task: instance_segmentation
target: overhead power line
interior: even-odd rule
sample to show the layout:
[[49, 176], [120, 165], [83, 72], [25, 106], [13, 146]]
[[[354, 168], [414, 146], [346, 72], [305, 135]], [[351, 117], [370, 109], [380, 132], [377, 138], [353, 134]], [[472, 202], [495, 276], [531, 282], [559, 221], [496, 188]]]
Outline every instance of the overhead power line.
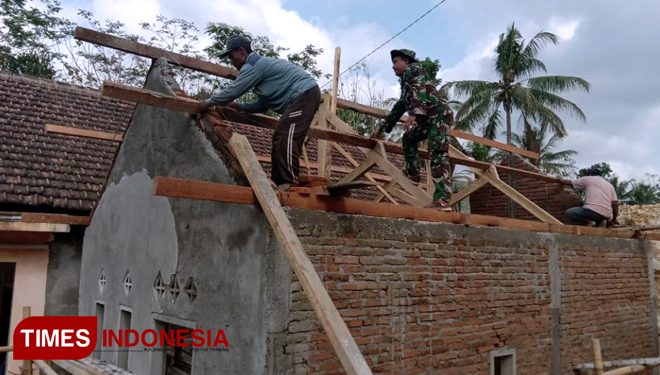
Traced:
[[[381, 48], [400, 35], [427, 15], [448, 0], [442, 0], [431, 8], [400, 31], [389, 39], [377, 47], [372, 51], [352, 65], [348, 68], [341, 72], [339, 75], [340, 76], [349, 71], [370, 56], [376, 52]], [[329, 81], [320, 87], [323, 88], [333, 81]]]

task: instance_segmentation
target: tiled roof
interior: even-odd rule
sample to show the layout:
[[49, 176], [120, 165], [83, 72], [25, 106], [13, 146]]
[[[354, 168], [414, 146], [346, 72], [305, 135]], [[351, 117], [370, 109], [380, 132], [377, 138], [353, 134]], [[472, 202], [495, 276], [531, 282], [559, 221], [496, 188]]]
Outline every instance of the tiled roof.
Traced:
[[48, 133], [43, 128], [48, 124], [81, 128], [123, 134], [129, 124], [135, 105], [131, 103], [105, 98], [97, 91], [46, 80], [0, 73], [0, 204], [40, 207], [52, 207], [65, 210], [90, 211], [101, 193], [119, 144], [111, 141]]
[[[98, 91], [45, 80], [0, 73], [0, 206], [8, 204], [39, 208], [50, 207], [58, 209], [77, 211], [90, 211], [99, 198], [120, 143], [107, 140], [94, 139], [46, 132], [45, 125], [49, 124], [95, 130], [123, 135], [130, 122], [135, 104], [102, 97]], [[231, 129], [247, 136], [257, 156], [270, 157], [272, 130], [232, 123]], [[379, 192], [374, 188], [363, 188], [352, 192], [354, 198], [372, 200]], [[353, 169], [351, 163], [335, 150], [333, 154], [333, 166]], [[308, 157], [311, 164], [317, 163], [317, 142], [313, 139], [307, 145]], [[356, 147], [343, 145], [358, 163], [366, 158]], [[399, 167], [403, 166], [403, 156], [389, 154], [388, 158]], [[333, 171], [332, 180], [337, 181], [346, 173], [341, 171]], [[308, 172], [301, 161], [301, 174], [316, 174], [315, 167]], [[264, 160], [262, 164], [266, 173], [270, 175], [270, 164]], [[373, 168], [372, 173], [386, 175], [377, 168]]]

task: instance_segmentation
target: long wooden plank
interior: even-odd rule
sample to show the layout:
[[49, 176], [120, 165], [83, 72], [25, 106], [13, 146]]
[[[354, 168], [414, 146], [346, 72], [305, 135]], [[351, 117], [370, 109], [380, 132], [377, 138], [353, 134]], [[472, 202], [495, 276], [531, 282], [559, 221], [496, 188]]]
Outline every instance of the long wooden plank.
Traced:
[[217, 76], [229, 79], [236, 79], [239, 72], [234, 69], [169, 51], [108, 34], [81, 27], [76, 27], [74, 34], [74, 38], [80, 40], [126, 52], [153, 59], [164, 58], [170, 63], [179, 66], [185, 67]]
[[80, 216], [61, 214], [35, 213], [27, 212], [14, 212], [0, 211], [0, 216], [16, 216], [16, 221], [20, 221], [32, 223], [66, 224], [77, 225], [89, 225], [90, 220], [89, 216]]
[[283, 248], [291, 266], [298, 278], [338, 356], [347, 373], [351, 375], [368, 375], [372, 373], [367, 364], [345, 323], [341, 317], [314, 268], [289, 220], [256, 157], [247, 138], [239, 134], [235, 134], [229, 141], [230, 147], [238, 159], [268, 219], [275, 234]]
[[[197, 101], [186, 98], [169, 96], [143, 89], [117, 83], [106, 81], [102, 87], [102, 94], [109, 97], [189, 113], [196, 113]], [[367, 138], [352, 134], [343, 133], [341, 128], [339, 132], [311, 126], [308, 137], [332, 141], [370, 149], [374, 148], [377, 142]], [[277, 123], [277, 119], [269, 116], [241, 113], [228, 108], [221, 108], [220, 116], [225, 120], [258, 127], [273, 129]], [[542, 174], [500, 165], [495, 166], [500, 171], [534, 179], [556, 183], [560, 183], [560, 179]], [[491, 164], [484, 162], [467, 159], [459, 159], [450, 155], [450, 160], [454, 163], [487, 170]], [[394, 143], [381, 142], [388, 153], [403, 154], [402, 146]], [[420, 150], [420, 156], [427, 159], [429, 155], [427, 150]], [[330, 120], [333, 121], [332, 114], [329, 114]]]
[[0, 221], [0, 231], [30, 232], [44, 232], [61, 233], [65, 233], [70, 231], [70, 226], [67, 224], [38, 223], [26, 222], [6, 222]]
[[[540, 155], [537, 153], [493, 140], [477, 136], [473, 134], [460, 131], [454, 129], [450, 129], [450, 135], [459, 138], [479, 143], [488, 146], [515, 153], [535, 159], [539, 159]], [[337, 103], [339, 108], [348, 109], [360, 113], [383, 119], [387, 117], [388, 111], [381, 109], [353, 102], [343, 99], [338, 99]], [[408, 118], [404, 115], [401, 120], [404, 121]]]
[[[88, 42], [149, 58], [165, 58], [172, 64], [207, 73], [229, 79], [236, 79], [239, 72], [234, 69], [226, 67], [199, 59], [193, 58], [183, 55], [118, 37], [81, 27], [77, 27], [74, 34], [74, 38]], [[450, 129], [450, 135], [509, 151], [537, 159], [539, 155], [530, 151], [470, 134]], [[384, 110], [349, 101], [344, 99], [337, 98], [331, 105], [341, 108], [347, 109], [384, 119], [388, 112]], [[338, 65], [338, 50], [336, 50], [336, 68]], [[333, 90], [337, 87], [335, 83]]]
[[[291, 208], [349, 214], [357, 214], [370, 216], [407, 219], [422, 221], [451, 223], [484, 226], [489, 226], [530, 231], [578, 235], [588, 235], [632, 239], [637, 238], [634, 230], [613, 230], [605, 228], [588, 227], [569, 225], [560, 225], [531, 221], [473, 214], [462, 214], [454, 212], [444, 212], [433, 209], [373, 202], [349, 198], [305, 194], [278, 192], [276, 198]], [[154, 190], [156, 195], [178, 198], [196, 199], [232, 203], [257, 204], [252, 188], [240, 186], [189, 180], [183, 180], [159, 176], [154, 179]], [[176, 189], [169, 186], [176, 183]]]
[[49, 124], [45, 124], [45, 131], [53, 133], [71, 135], [89, 138], [109, 140], [119, 142], [123, 141], [123, 137], [122, 134], [113, 133], [77, 128], [68, 126], [64, 126]]

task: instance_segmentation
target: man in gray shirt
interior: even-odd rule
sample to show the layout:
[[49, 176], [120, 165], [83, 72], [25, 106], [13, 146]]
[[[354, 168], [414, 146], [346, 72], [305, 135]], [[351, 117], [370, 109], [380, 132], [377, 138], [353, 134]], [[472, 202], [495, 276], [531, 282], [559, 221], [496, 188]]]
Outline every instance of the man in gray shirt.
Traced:
[[[202, 112], [215, 105], [227, 105], [240, 111], [251, 113], [264, 112], [270, 108], [281, 115], [273, 134], [271, 156], [272, 168], [271, 179], [275, 184], [286, 188], [291, 184], [296, 183], [299, 172], [299, 159], [304, 141], [314, 115], [320, 103], [320, 89], [315, 80], [303, 69], [289, 61], [261, 56], [252, 51], [250, 40], [241, 36], [234, 36], [228, 39], [226, 51], [220, 57], [228, 56], [232, 65], [240, 71], [237, 79], [224, 89], [215, 91], [209, 99], [200, 101], [198, 111]], [[235, 99], [243, 95], [253, 87], [258, 99], [255, 103], [235, 103]]]

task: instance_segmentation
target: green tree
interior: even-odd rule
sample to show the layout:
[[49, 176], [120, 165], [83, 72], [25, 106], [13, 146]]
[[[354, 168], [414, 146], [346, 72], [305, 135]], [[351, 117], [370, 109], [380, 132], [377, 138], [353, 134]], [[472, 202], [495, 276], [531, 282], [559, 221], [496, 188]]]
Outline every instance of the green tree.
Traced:
[[586, 174], [589, 169], [593, 169], [595, 168], [600, 170], [604, 178], [609, 179], [612, 177], [613, 172], [610, 165], [605, 162], [601, 162], [599, 163], [594, 164], [587, 168], [583, 168], [578, 171], [578, 176], [581, 177], [586, 176]]
[[547, 123], [553, 133], [562, 137], [567, 134], [562, 120], [555, 111], [567, 111], [582, 121], [586, 121], [585, 115], [577, 105], [556, 94], [571, 90], [589, 91], [590, 84], [582, 78], [567, 76], [533, 76], [539, 72], [547, 72], [545, 64], [537, 58], [541, 49], [549, 43], [558, 44], [557, 36], [548, 32], [539, 32], [527, 44], [513, 23], [500, 37], [495, 52], [494, 68], [499, 78], [497, 82], [479, 81], [460, 81], [448, 83], [447, 87], [457, 95], [468, 97], [456, 115], [459, 121], [475, 124], [482, 124], [483, 133], [485, 137], [493, 139], [505, 122], [507, 143], [512, 144], [511, 117], [514, 110], [518, 110], [527, 118], [537, 123]]
[[547, 174], [559, 175], [565, 177], [573, 176], [575, 172], [575, 163], [573, 157], [579, 153], [574, 150], [553, 151], [561, 140], [560, 135], [554, 134], [548, 140], [548, 127], [547, 123], [542, 123], [539, 127], [535, 127], [525, 120], [522, 134], [512, 134], [512, 138], [513, 144], [520, 148], [534, 152], [540, 155], [539, 159], [525, 158], [530, 162], [536, 166], [543, 172]]
[[[211, 59], [228, 65], [228, 58], [221, 58], [220, 55], [226, 48], [227, 41], [231, 36], [238, 35], [244, 36], [251, 40], [252, 50], [262, 56], [280, 58], [281, 53], [289, 51], [289, 49], [281, 46], [276, 46], [271, 43], [269, 38], [265, 36], [255, 36], [239, 26], [232, 26], [225, 23], [209, 23], [206, 28], [205, 33], [212, 38], [212, 45], [204, 49]], [[317, 79], [324, 75], [318, 67], [316, 59], [323, 52], [323, 48], [316, 48], [312, 45], [307, 45], [301, 52], [288, 54], [287, 59], [291, 62], [298, 65], [307, 71]]]
[[[66, 80], [72, 83], [88, 87], [97, 88], [106, 80], [137, 86], [143, 86], [151, 60], [128, 53], [69, 38], [64, 45], [68, 56], [61, 61], [65, 69]], [[100, 32], [118, 36], [137, 42], [145, 43], [145, 39], [138, 35], [128, 33], [125, 29], [125, 24], [118, 21], [106, 20], [104, 24], [95, 19], [92, 12], [80, 9], [78, 14], [86, 20], [91, 28]]]
[[0, 0], [0, 70], [9, 71], [14, 73], [42, 77], [51, 79], [55, 77], [57, 72], [53, 64], [59, 55], [53, 51], [53, 47], [62, 41], [71, 33], [72, 23], [65, 18], [58, 16], [62, 9], [58, 1], [50, 0], [41, 0], [46, 9], [42, 10], [35, 7], [28, 7], [26, 0]]

